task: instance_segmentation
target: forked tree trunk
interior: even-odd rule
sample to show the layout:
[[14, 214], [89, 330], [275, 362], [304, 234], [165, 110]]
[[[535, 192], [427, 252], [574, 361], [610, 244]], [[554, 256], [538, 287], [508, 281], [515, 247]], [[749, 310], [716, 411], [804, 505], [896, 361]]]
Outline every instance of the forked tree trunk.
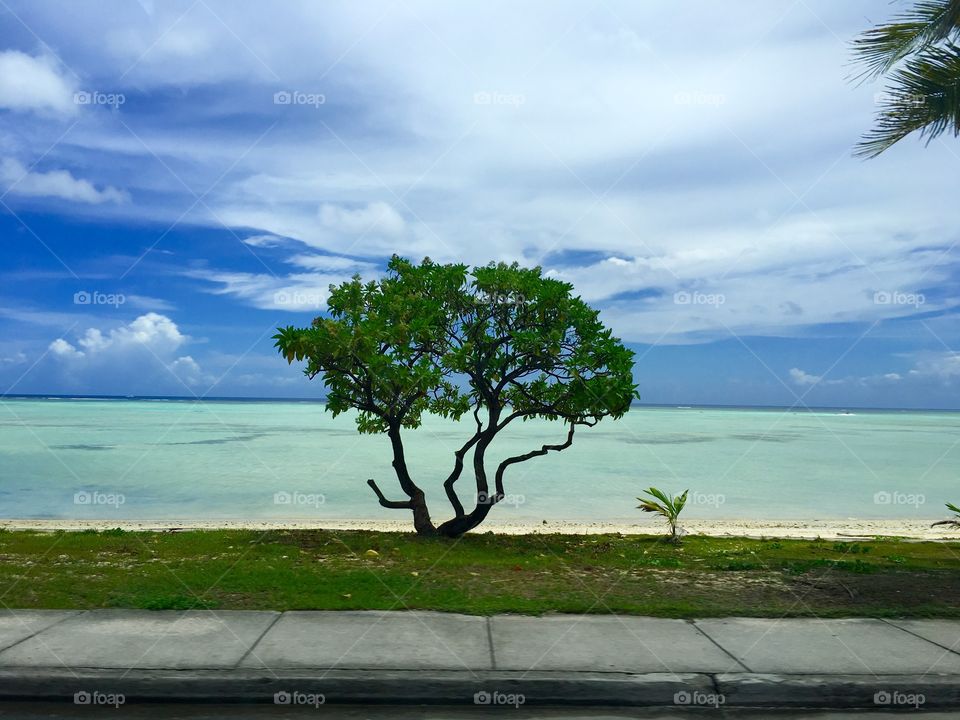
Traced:
[[409, 499], [402, 501], [391, 501], [386, 498], [373, 479], [368, 479], [368, 484], [376, 494], [382, 507], [398, 509], [408, 509], [412, 511], [415, 530], [419, 536], [435, 536], [437, 533], [430, 516], [423, 491], [412, 481], [406, 464], [399, 424], [389, 427], [388, 434], [391, 441], [394, 456], [392, 464], [402, 489]]
[[[401, 487], [409, 500], [393, 501], [387, 499], [372, 479], [368, 480], [368, 484], [376, 494], [382, 507], [412, 510], [415, 531], [421, 537], [435, 537], [458, 538], [477, 527], [484, 521], [494, 505], [503, 497], [503, 478], [505, 470], [512, 465], [546, 454], [550, 451], [562, 451], [572, 444], [575, 426], [572, 421], [566, 440], [562, 443], [553, 445], [545, 444], [540, 449], [506, 459], [498, 466], [494, 478], [496, 493], [490, 496], [485, 466], [485, 452], [495, 436], [496, 432], [484, 432], [474, 448], [473, 464], [478, 498], [473, 511], [465, 513], [453, 489], [453, 484], [459, 476], [463, 466], [463, 455], [473, 442], [468, 443], [456, 455], [456, 465], [454, 471], [445, 483], [445, 489], [457, 515], [438, 526], [433, 525], [423, 491], [411, 480], [406, 464], [399, 426], [391, 427], [388, 432], [392, 445], [394, 458], [392, 463]], [[496, 426], [496, 415], [493, 415], [492, 426]]]
[[490, 502], [478, 503], [474, 510], [470, 513], [457, 516], [443, 523], [436, 528], [436, 533], [442, 537], [457, 538], [461, 536], [480, 525], [489, 513], [494, 503]]
[[426, 502], [425, 497], [422, 491], [418, 491], [411, 500], [411, 507], [415, 530], [419, 536], [430, 537], [434, 536], [438, 534], [437, 528], [433, 525]]

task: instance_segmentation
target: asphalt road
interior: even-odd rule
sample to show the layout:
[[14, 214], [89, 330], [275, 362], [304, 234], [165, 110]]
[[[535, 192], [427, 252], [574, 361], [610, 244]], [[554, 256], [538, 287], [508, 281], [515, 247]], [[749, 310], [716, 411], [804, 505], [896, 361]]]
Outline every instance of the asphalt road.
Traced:
[[[0, 703], [0, 717], [27, 720], [72, 720], [82, 718], [111, 718], [115, 720], [280, 720], [314, 718], [345, 720], [470, 720], [500, 717], [516, 720], [690, 720], [742, 718], [746, 720], [833, 720], [845, 719], [866, 720], [903, 720], [905, 713], [862, 711], [840, 712], [820, 712], [722, 709], [684, 710], [663, 709], [559, 708], [506, 708], [502, 709], [430, 706], [324, 706], [317, 710], [312, 708], [296, 710], [271, 706], [157, 705], [125, 706], [119, 709], [101, 709], [63, 704], [35, 703]], [[908, 717], [928, 720], [957, 720], [957, 712], [910, 712]]]

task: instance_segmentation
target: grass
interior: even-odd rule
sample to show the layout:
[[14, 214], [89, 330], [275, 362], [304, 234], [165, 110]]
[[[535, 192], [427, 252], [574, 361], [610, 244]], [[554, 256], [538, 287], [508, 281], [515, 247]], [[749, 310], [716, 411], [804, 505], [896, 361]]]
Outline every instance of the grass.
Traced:
[[252, 531], [128, 532], [52, 532], [0, 531], [0, 600], [4, 606], [18, 608], [273, 609], [423, 609], [480, 614], [515, 612], [627, 613], [673, 617], [740, 616], [785, 616], [960, 617], [960, 543], [912, 542], [889, 538], [858, 542], [689, 537], [678, 547], [654, 537], [610, 535], [470, 535], [458, 541], [418, 538], [413, 535], [359, 531]]

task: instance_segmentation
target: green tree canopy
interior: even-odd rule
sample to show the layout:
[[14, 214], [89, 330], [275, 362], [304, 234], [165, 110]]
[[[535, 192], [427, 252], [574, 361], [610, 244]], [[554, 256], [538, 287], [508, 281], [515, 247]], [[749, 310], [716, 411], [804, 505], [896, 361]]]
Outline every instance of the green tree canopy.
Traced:
[[[576, 426], [592, 426], [605, 417], [621, 418], [637, 395], [633, 379], [633, 354], [598, 320], [598, 313], [572, 294], [572, 285], [543, 275], [541, 270], [500, 263], [471, 269], [461, 264], [440, 265], [426, 259], [418, 265], [394, 255], [382, 280], [365, 283], [358, 277], [330, 289], [329, 317], [317, 317], [309, 328], [282, 327], [275, 337], [277, 349], [290, 362], [305, 361], [307, 377], [321, 377], [327, 389], [327, 408], [335, 416], [354, 408], [360, 433], [385, 433], [391, 441], [394, 470], [406, 499], [388, 500], [374, 480], [367, 480], [382, 506], [412, 510], [416, 532], [456, 537], [479, 525], [504, 494], [504, 477], [509, 466], [571, 446]], [[456, 421], [471, 413], [473, 432], [454, 454], [453, 466], [443, 485], [454, 516], [437, 527], [431, 519], [424, 492], [408, 473], [401, 432], [419, 427], [425, 412]], [[494, 438], [512, 422], [534, 418], [562, 421], [567, 428], [566, 439], [503, 460], [489, 477], [484, 457]], [[456, 488], [469, 453], [476, 494], [472, 509], [466, 509]]]

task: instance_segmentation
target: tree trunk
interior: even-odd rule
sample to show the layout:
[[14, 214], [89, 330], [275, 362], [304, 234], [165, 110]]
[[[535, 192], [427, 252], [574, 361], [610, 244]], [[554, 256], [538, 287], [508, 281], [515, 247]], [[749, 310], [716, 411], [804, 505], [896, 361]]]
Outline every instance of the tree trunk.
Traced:
[[484, 461], [485, 452], [496, 433], [485, 433], [474, 450], [474, 467], [478, 496], [478, 500], [473, 511], [468, 514], [461, 513], [436, 528], [436, 533], [444, 537], [457, 538], [481, 524], [492, 508], [504, 495], [503, 477], [507, 468], [514, 464], [524, 462], [535, 457], [545, 455], [550, 451], [562, 451], [572, 445], [575, 428], [575, 423], [571, 422], [567, 437], [563, 443], [551, 445], [546, 443], [539, 449], [521, 455], [510, 457], [500, 463], [495, 474], [495, 494], [491, 496], [488, 490], [488, 484]]
[[399, 425], [392, 425], [388, 431], [394, 456], [392, 464], [402, 489], [408, 497], [409, 501], [398, 503], [391, 503], [384, 498], [371, 480], [370, 484], [380, 497], [381, 505], [397, 507], [406, 507], [412, 510], [415, 530], [419, 536], [436, 536], [436, 529], [431, 520], [424, 493], [411, 479], [406, 463]]
[[438, 532], [431, 520], [429, 512], [423, 492], [418, 490], [414, 497], [411, 498], [411, 506], [416, 533], [420, 536], [425, 537], [437, 536]]
[[436, 533], [443, 537], [454, 538], [458, 538], [480, 525], [489, 513], [493, 503], [489, 501], [482, 503], [478, 503], [474, 510], [468, 514], [459, 515], [443, 523], [436, 528]]
[[489, 425], [487, 430], [480, 435], [474, 448], [473, 465], [478, 499], [473, 511], [469, 513], [458, 512], [456, 516], [437, 527], [436, 532], [441, 536], [457, 539], [483, 522], [497, 498], [490, 498], [485, 465], [485, 453], [496, 434], [495, 426], [499, 418], [499, 408], [490, 409]]

